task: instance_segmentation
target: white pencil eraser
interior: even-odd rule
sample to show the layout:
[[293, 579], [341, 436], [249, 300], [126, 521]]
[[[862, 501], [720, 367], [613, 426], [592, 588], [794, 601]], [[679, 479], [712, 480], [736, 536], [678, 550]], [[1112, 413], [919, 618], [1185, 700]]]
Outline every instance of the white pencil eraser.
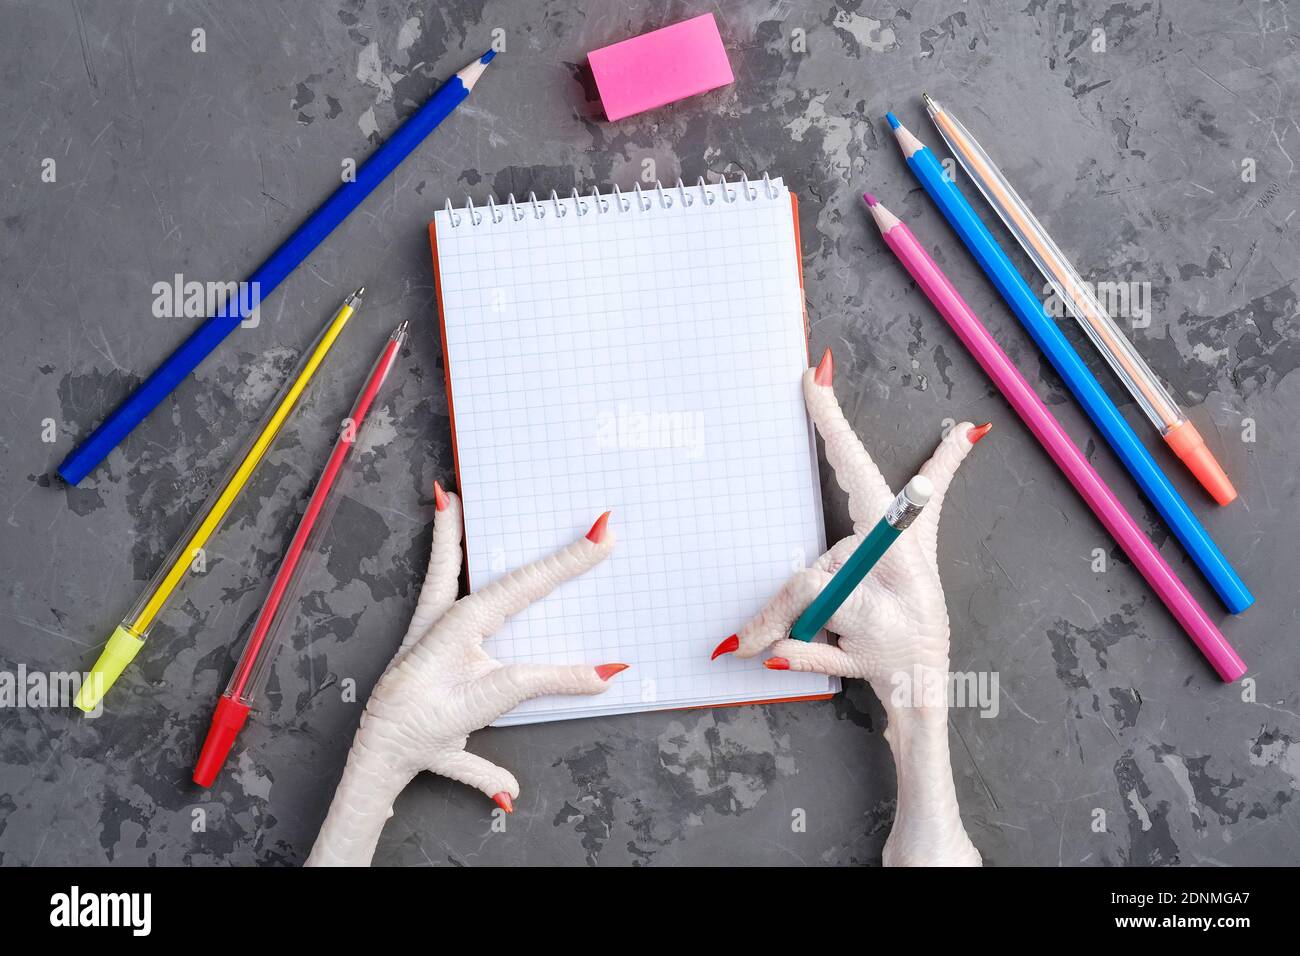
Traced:
[[934, 493], [934, 487], [932, 481], [923, 475], [916, 475], [906, 485], [903, 492], [908, 501], [917, 506], [923, 506], [930, 500]]

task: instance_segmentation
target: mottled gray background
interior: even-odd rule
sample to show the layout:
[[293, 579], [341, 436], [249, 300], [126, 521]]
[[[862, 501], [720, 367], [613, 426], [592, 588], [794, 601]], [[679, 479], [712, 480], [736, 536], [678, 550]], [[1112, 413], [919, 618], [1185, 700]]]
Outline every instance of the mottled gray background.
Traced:
[[[362, 705], [340, 699], [348, 677], [364, 698], [404, 627], [428, 550], [432, 480], [453, 475], [426, 224], [444, 198], [634, 183], [649, 158], [662, 178], [779, 171], [799, 193], [813, 349], [836, 348], [838, 395], [892, 481], [901, 482], [928, 453], [945, 418], [994, 419], [997, 428], [964, 467], [947, 504], [939, 554], [953, 620], [953, 668], [1000, 674], [999, 716], [953, 711], [950, 740], [964, 820], [989, 864], [1280, 864], [1300, 861], [1296, 473], [1300, 462], [1295, 161], [1300, 68], [1295, 15], [1284, 2], [675, 2], [114, 2], [4, 2], [0, 10], [0, 123], [4, 324], [0, 669], [82, 670], [165, 555], [340, 296], [364, 281], [373, 295], [212, 549], [208, 574], [190, 581], [96, 721], [65, 709], [0, 710], [0, 862], [21, 863], [293, 864], [305, 859], [336, 782]], [[832, 702], [621, 717], [479, 732], [472, 748], [516, 771], [524, 790], [505, 834], [493, 834], [483, 796], [426, 774], [402, 795], [378, 853], [381, 863], [877, 863], [893, 814], [893, 772], [874, 695], [854, 684]], [[965, 117], [1091, 279], [1151, 282], [1155, 321], [1135, 337], [1237, 481], [1241, 501], [1219, 510], [1199, 491], [1126, 399], [1124, 409], [1257, 594], [1257, 608], [1228, 618], [912, 181], [879, 119], [889, 107], [933, 144], [918, 98], [924, 87]], [[52, 476], [55, 465], [195, 324], [151, 316], [152, 284], [177, 272], [199, 280], [241, 278], [336, 184], [342, 157], [362, 157], [443, 78], [490, 43], [500, 27], [508, 47], [472, 98], [273, 295], [259, 328], [239, 331], [78, 489]], [[857, 197], [868, 186], [910, 222], [1240, 649], [1258, 686], [1256, 702], [1220, 683], [882, 246]], [[333, 434], [383, 337], [402, 318], [415, 326], [372, 449], [307, 590], [302, 625], [278, 663], [268, 712], [250, 722], [230, 768], [208, 794], [188, 783], [198, 739]], [[717, 14], [737, 78], [733, 86], [613, 125], [603, 121], [580, 66], [588, 49], [710, 9]], [[831, 537], [848, 531], [841, 491], [826, 495]], [[1112, 556], [1106, 574], [1089, 570], [1095, 547]], [[57, 160], [57, 183], [40, 182], [42, 158]], [[807, 810], [807, 833], [791, 833], [792, 809]], [[193, 28], [206, 29], [207, 53], [190, 51]], [[57, 442], [42, 443], [42, 420], [57, 422]], [[1242, 182], [1243, 159], [1256, 160], [1257, 181]], [[1107, 812], [1106, 832], [1092, 831], [1093, 808]], [[1244, 419], [1257, 423], [1257, 442], [1242, 442]], [[194, 809], [206, 809], [207, 831], [193, 832]]]

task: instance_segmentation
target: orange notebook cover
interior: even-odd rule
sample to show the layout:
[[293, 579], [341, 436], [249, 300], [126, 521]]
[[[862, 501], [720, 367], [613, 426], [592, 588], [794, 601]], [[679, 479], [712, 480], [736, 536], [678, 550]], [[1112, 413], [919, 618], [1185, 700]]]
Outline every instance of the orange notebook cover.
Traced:
[[598, 697], [549, 697], [523, 704], [497, 723], [510, 724], [650, 710], [826, 698], [839, 689], [836, 678], [765, 670], [758, 659], [708, 658], [713, 647], [760, 610], [794, 572], [826, 549], [816, 451], [799, 384], [808, 356], [796, 199], [780, 178], [750, 184], [734, 183], [533, 200], [438, 211], [430, 227], [453, 450], [465, 515], [467, 572], [472, 589], [578, 538], [605, 509], [618, 542], [610, 559], [514, 618], [492, 639], [491, 653], [503, 662], [630, 663], [633, 669]]

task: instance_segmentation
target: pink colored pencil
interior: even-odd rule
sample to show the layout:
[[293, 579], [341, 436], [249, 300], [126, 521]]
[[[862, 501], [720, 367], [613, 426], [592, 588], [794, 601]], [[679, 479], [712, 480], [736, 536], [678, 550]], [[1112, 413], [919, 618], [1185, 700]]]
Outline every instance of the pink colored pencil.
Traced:
[[1224, 681], [1235, 681], [1246, 673], [1246, 665], [1092, 466], [905, 224], [877, 202], [871, 194], [864, 196], [885, 242], [1041, 444]]

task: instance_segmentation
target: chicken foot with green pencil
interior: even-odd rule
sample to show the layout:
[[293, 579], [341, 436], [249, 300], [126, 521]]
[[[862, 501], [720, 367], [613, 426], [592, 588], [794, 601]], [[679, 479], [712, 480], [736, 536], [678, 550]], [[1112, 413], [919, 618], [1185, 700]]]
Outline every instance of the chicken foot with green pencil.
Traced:
[[884, 866], [979, 866], [982, 861], [961, 822], [949, 755], [946, 694], [894, 694], [901, 681], [946, 689], [949, 671], [949, 620], [937, 565], [937, 530], [944, 498], [958, 467], [991, 426], [960, 423], [952, 428], [919, 473], [932, 487], [926, 505], [827, 621], [828, 630], [839, 636], [838, 646], [789, 638], [795, 624], [895, 502], [893, 493], [842, 412], [832, 387], [833, 363], [829, 348], [817, 369], [804, 372], [803, 387], [808, 410], [825, 444], [826, 457], [847, 497], [854, 532], [830, 548], [812, 566], [797, 572], [758, 615], [714, 649], [714, 658], [730, 653], [749, 658], [769, 649], [775, 653], [764, 662], [769, 669], [807, 671], [867, 680], [882, 702], [889, 722], [884, 734], [894, 756], [898, 780], [897, 811], [883, 854]]

